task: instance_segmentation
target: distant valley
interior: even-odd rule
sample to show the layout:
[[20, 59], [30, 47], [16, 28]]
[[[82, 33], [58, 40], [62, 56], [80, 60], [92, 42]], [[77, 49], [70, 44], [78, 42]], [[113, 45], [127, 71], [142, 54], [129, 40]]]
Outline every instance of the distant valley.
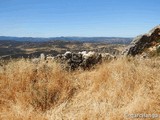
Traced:
[[49, 54], [53, 56], [68, 51], [76, 52], [81, 51], [90, 51], [103, 52], [107, 52], [113, 54], [119, 54], [124, 47], [129, 44], [132, 40], [132, 38], [109, 37], [61, 37], [43, 38], [23, 37], [12, 37], [0, 36], [0, 58], [6, 58], [4, 59], [13, 58], [19, 58], [23, 57], [26, 58], [37, 57], [42, 53]]

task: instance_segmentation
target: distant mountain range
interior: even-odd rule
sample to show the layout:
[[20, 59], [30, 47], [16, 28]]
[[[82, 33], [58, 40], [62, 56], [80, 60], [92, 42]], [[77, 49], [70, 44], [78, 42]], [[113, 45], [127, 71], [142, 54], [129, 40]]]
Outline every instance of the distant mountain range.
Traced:
[[48, 38], [36, 37], [16, 37], [4, 36], [0, 36], [0, 40], [7, 40], [18, 41], [27, 42], [25, 41], [34, 42], [42, 42], [53, 41], [57, 40], [64, 41], [72, 41], [87, 42], [94, 42], [94, 43], [98, 42], [102, 42], [112, 44], [129, 44], [132, 40], [133, 38], [117, 37], [52, 37]]

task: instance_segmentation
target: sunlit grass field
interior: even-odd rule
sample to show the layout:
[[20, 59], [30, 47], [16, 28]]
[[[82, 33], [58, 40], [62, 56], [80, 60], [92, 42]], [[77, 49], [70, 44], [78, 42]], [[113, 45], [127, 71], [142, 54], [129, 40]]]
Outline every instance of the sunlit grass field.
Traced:
[[108, 62], [104, 62], [100, 65], [98, 65], [93, 69], [84, 71], [82, 70], [78, 70], [73, 72], [69, 72], [62, 69], [61, 65], [57, 63], [52, 61], [47, 63], [43, 62], [36, 64], [33, 63], [29, 60], [22, 59], [18, 60], [13, 60], [6, 64], [1, 63], [0, 70], [0, 119], [3, 120], [123, 120], [127, 120], [131, 119], [126, 115], [133, 114], [140, 114], [144, 113], [149, 114], [155, 113], [160, 115], [160, 58], [145, 59], [126, 58], [121, 58]]

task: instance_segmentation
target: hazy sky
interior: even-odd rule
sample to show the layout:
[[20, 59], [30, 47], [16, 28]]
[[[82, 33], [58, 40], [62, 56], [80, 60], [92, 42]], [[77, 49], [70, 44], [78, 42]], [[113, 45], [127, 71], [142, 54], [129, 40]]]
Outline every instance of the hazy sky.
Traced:
[[0, 36], [21, 36], [44, 37], [67, 36], [106, 36], [113, 37], [111, 36], [120, 37], [133, 37], [147, 32], [153, 27], [160, 24], [160, 0], [0, 0]]

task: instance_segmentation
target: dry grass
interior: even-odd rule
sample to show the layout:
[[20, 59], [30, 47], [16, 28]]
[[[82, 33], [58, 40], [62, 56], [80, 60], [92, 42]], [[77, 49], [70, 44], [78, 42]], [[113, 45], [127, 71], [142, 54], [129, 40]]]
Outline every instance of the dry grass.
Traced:
[[147, 113], [151, 114], [152, 113], [160, 114], [160, 68], [160, 60], [155, 58], [150, 60], [126, 59], [120, 59], [113, 61], [109, 63], [104, 63], [96, 67], [96, 69], [88, 71], [81, 71], [81, 70], [71, 73], [69, 73], [61, 69], [60, 65], [54, 62], [52, 62], [45, 64], [43, 62], [36, 65], [27, 60], [22, 60], [12, 61], [5, 65], [0, 67], [0, 119], [5, 120], [74, 120], [118, 120], [129, 119], [125, 114]]

